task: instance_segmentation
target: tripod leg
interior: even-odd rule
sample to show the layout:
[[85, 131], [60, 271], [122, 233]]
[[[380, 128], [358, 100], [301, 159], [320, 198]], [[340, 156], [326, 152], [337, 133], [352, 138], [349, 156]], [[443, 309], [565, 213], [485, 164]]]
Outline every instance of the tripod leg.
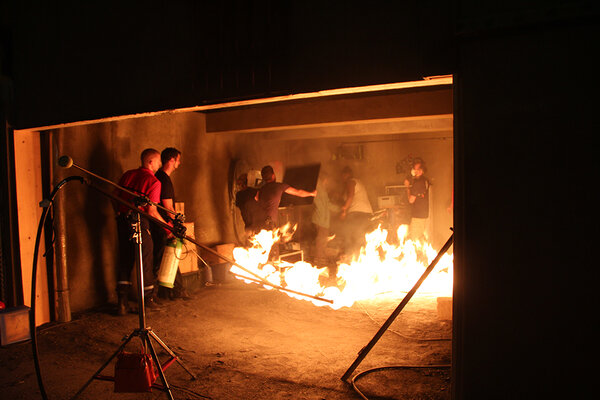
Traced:
[[153, 359], [155, 364], [156, 364], [159, 375], [164, 386], [164, 390], [167, 394], [170, 400], [174, 400], [170, 387], [167, 381], [163, 370], [159, 360], [156, 352], [153, 346], [147, 333], [151, 331], [145, 331], [144, 340], [146, 342], [147, 346], [150, 350]]
[[196, 375], [189, 369], [186, 366], [179, 358], [178, 356], [173, 353], [170, 349], [152, 330], [148, 330], [148, 332], [152, 337], [170, 356], [174, 358], [177, 362], [194, 380], [197, 379]]
[[136, 330], [128, 336], [118, 348], [104, 364], [93, 374], [90, 378], [80, 389], [71, 399], [73, 400], [77, 398], [89, 385], [100, 373], [101, 371], [105, 369], [108, 365], [122, 350], [129, 342], [133, 337], [138, 335], [138, 331]]

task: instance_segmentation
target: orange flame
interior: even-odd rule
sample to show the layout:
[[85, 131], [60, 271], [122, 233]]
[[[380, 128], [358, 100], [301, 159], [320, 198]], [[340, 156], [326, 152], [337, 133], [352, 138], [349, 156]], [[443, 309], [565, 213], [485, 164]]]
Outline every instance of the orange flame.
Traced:
[[[437, 254], [430, 244], [407, 239], [408, 225], [402, 225], [396, 230], [397, 244], [388, 243], [388, 231], [380, 227], [365, 235], [366, 243], [356, 258], [347, 263], [339, 263], [336, 277], [328, 276], [329, 272], [327, 268], [319, 268], [303, 261], [292, 263], [283, 261], [275, 263], [269, 261], [269, 253], [272, 246], [283, 238], [289, 240], [295, 228], [290, 235], [289, 225], [272, 231], [263, 230], [251, 239], [252, 248], [236, 247], [232, 255], [237, 263], [275, 285], [281, 285], [298, 292], [333, 300], [333, 305], [287, 292], [292, 297], [308, 300], [319, 306], [327, 305], [334, 309], [353, 306], [355, 301], [386, 297], [397, 299], [410, 290]], [[419, 292], [439, 296], [452, 296], [452, 280], [453, 258], [452, 254], [444, 254], [432, 272], [420, 287]], [[237, 275], [248, 276], [245, 271], [233, 265], [230, 270]], [[266, 284], [264, 288], [273, 289]]]

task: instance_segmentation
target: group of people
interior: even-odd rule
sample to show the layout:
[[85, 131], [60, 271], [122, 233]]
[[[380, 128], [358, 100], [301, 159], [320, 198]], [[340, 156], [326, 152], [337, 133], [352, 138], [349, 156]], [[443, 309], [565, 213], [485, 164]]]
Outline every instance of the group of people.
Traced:
[[[235, 204], [240, 210], [245, 226], [246, 238], [264, 229], [270, 230], [278, 227], [278, 207], [283, 192], [302, 197], [314, 196], [313, 211], [311, 220], [315, 228], [315, 235], [313, 261], [318, 265], [328, 265], [326, 250], [332, 228], [332, 214], [338, 214], [336, 234], [339, 238], [342, 258], [348, 259], [358, 254], [365, 241], [365, 235], [375, 227], [373, 210], [364, 184], [355, 177], [351, 168], [345, 167], [341, 170], [342, 202], [337, 206], [329, 197], [331, 182], [328, 174], [321, 171], [315, 192], [308, 192], [293, 188], [286, 184], [275, 182], [275, 175], [271, 166], [265, 166], [261, 172], [263, 184], [260, 188], [248, 187], [247, 174], [240, 175], [237, 180], [238, 188]], [[404, 180], [407, 198], [411, 213], [409, 233], [411, 239], [423, 239], [429, 214], [429, 181], [425, 176], [425, 163], [421, 158], [415, 158], [411, 166], [411, 170]]]
[[[175, 148], [169, 147], [160, 152], [151, 148], [145, 149], [141, 154], [141, 164], [139, 168], [126, 171], [119, 180], [118, 185], [133, 193], [147, 197], [148, 203], [139, 205], [140, 209], [152, 217], [166, 224], [173, 225], [175, 197], [171, 174], [181, 165], [181, 152]], [[157, 286], [157, 278], [160, 265], [167, 241], [173, 237], [171, 232], [155, 224], [151, 224], [149, 220], [141, 217], [140, 221], [144, 291], [146, 308], [159, 308], [160, 298], [172, 299], [181, 298], [186, 299], [190, 298], [183, 286], [181, 275], [178, 270], [173, 290]], [[117, 315], [124, 315], [129, 311], [128, 298], [132, 286], [131, 277], [132, 270], [136, 262], [137, 245], [134, 239], [134, 227], [131, 209], [120, 203], [116, 204], [119, 253], [117, 288], [118, 303], [117, 310]], [[135, 202], [135, 195], [116, 188], [115, 195], [128, 202]]]
[[[349, 257], [356, 255], [365, 242], [365, 234], [375, 228], [373, 211], [365, 187], [362, 182], [354, 177], [352, 170], [346, 166], [342, 171], [341, 176], [344, 189], [344, 199], [340, 215], [343, 253]], [[406, 176], [403, 183], [406, 188], [406, 199], [410, 212], [410, 222], [408, 231], [409, 237], [413, 240], [424, 240], [426, 231], [426, 225], [429, 215], [429, 193], [430, 181], [425, 175], [426, 169], [424, 161], [420, 158], [415, 158], [412, 162], [410, 173]]]
[[[337, 207], [329, 198], [329, 177], [323, 172], [314, 191], [305, 191], [277, 181], [273, 167], [267, 164], [261, 169], [262, 185], [258, 188], [248, 187], [247, 174], [240, 175], [237, 180], [238, 189], [235, 202], [241, 213], [247, 238], [263, 229], [270, 230], [279, 227], [279, 206], [283, 193], [300, 197], [315, 197], [312, 218], [316, 231], [314, 261], [318, 264], [326, 265], [326, 249], [332, 221], [331, 214], [333, 210], [338, 211], [341, 228], [337, 231], [341, 238], [342, 252], [347, 256], [356, 255], [364, 243], [366, 233], [373, 228], [373, 211], [364, 184], [353, 176], [353, 172], [348, 166], [341, 170], [341, 182], [343, 186], [343, 202]], [[141, 153], [141, 167], [124, 172], [118, 184], [129, 191], [147, 197], [149, 203], [138, 206], [141, 210], [165, 224], [173, 224], [175, 196], [171, 175], [181, 165], [181, 151], [170, 147], [160, 152], [149, 147]], [[140, 218], [144, 290], [147, 307], [156, 308], [163, 298], [190, 298], [182, 284], [181, 275], [178, 270], [173, 289], [169, 290], [157, 285], [157, 278], [167, 241], [173, 238], [171, 231], [150, 222], [147, 218]], [[130, 208], [118, 203], [116, 207], [119, 250], [119, 265], [117, 286], [118, 304], [117, 314], [122, 315], [128, 313], [128, 297], [132, 285], [131, 274], [135, 262], [137, 246], [133, 239], [133, 227]], [[415, 159], [410, 173], [404, 181], [407, 191], [407, 199], [412, 212], [409, 232], [412, 238], [421, 239], [425, 231], [429, 210], [429, 181], [425, 176], [424, 162], [420, 159]], [[130, 193], [117, 189], [115, 194], [124, 200], [131, 202], [135, 200], [134, 196]], [[271, 258], [278, 256], [277, 246], [273, 247]]]

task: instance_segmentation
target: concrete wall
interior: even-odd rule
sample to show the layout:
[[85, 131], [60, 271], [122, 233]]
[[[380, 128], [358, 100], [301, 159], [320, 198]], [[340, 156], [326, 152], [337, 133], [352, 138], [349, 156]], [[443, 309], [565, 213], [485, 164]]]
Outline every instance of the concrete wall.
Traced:
[[[367, 136], [295, 140], [286, 140], [284, 135], [277, 139], [263, 140], [260, 145], [266, 152], [261, 157], [256, 148], [253, 153], [242, 154], [242, 157], [249, 157], [254, 167], [260, 169], [262, 165], [259, 161], [267, 162], [275, 153], [278, 159], [287, 167], [313, 164], [317, 163], [321, 164], [321, 169], [331, 175], [333, 181], [338, 180], [343, 166], [349, 166], [353, 169], [354, 175], [364, 183], [369, 195], [369, 199], [375, 212], [378, 208], [378, 196], [386, 196], [385, 185], [402, 185], [406, 172], [398, 173], [396, 168], [398, 163], [411, 155], [415, 157], [420, 156], [426, 160], [428, 167], [428, 174], [432, 183], [432, 213], [430, 217], [432, 242], [439, 247], [450, 235], [449, 229], [452, 225], [452, 218], [447, 209], [451, 202], [453, 182], [453, 148], [452, 131], [433, 134]], [[337, 155], [341, 146], [354, 146], [362, 146], [362, 160], [347, 159], [340, 159]]]
[[[153, 147], [159, 150], [169, 146], [182, 150], [182, 164], [172, 175], [177, 201], [184, 201], [186, 221], [194, 223], [196, 239], [201, 243], [209, 245], [236, 241], [232, 213], [239, 212], [230, 202], [232, 168], [235, 160], [241, 160], [246, 167], [260, 170], [263, 165], [277, 163], [283, 168], [318, 163], [336, 179], [342, 167], [349, 165], [366, 185], [373, 208], [377, 210], [377, 197], [385, 194], [384, 185], [401, 184], [405, 175], [396, 173], [396, 164], [410, 154], [423, 157], [428, 162], [430, 178], [434, 184], [432, 191], [432, 238], [435, 246], [446, 240], [451, 219], [445, 210], [450, 201], [452, 186], [452, 132], [370, 136], [309, 138], [288, 140], [285, 133], [271, 133], [267, 135], [243, 133], [205, 133], [206, 116], [199, 112], [169, 114], [68, 128], [52, 131], [54, 157], [69, 154], [77, 165], [114, 182], [128, 169], [136, 168], [140, 165], [139, 155], [144, 148]], [[67, 261], [73, 311], [79, 311], [114, 300], [116, 249], [116, 229], [113, 210], [109, 199], [93, 190], [72, 182], [65, 189], [58, 201], [65, 201]], [[340, 159], [337, 155], [343, 144], [357, 144], [363, 147], [363, 158], [359, 160]], [[71, 174], [87, 175], [74, 167], [69, 170], [54, 168], [55, 182]], [[110, 188], [108, 184], [95, 180], [103, 187]], [[295, 132], [302, 136], [302, 129]]]
[[[342, 96], [319, 97], [306, 100], [299, 100], [212, 111], [206, 114], [207, 129], [210, 134], [235, 137], [236, 148], [235, 157], [243, 161], [247, 168], [258, 169], [269, 162], [276, 161], [282, 164], [285, 168], [319, 163], [325, 172], [332, 176], [332, 182], [339, 182], [340, 170], [349, 165], [366, 186], [373, 209], [378, 210], [378, 197], [386, 194], [385, 185], [402, 185], [407, 171], [397, 172], [397, 164], [408, 157], [423, 157], [429, 166], [429, 175], [432, 182], [432, 206], [430, 235], [434, 245], [440, 246], [447, 239], [452, 218], [447, 209], [451, 202], [452, 180], [452, 112], [453, 102], [451, 89], [446, 83], [429, 87], [399, 89], [380, 92], [347, 94]], [[355, 150], [360, 152], [359, 159], [353, 158]]]
[[[56, 130], [53, 135], [55, 157], [65, 154], [71, 156], [76, 164], [115, 183], [126, 170], [136, 168], [140, 165], [139, 155], [144, 148], [151, 147], [161, 150], [166, 147], [176, 147], [182, 151], [182, 165], [172, 176], [176, 192], [176, 201], [184, 201], [187, 221], [195, 223], [195, 236], [200, 242], [208, 244], [234, 240], [229, 208], [228, 171], [232, 155], [231, 142], [229, 138], [206, 135], [204, 131], [204, 115], [197, 113], [172, 114]], [[74, 182], [65, 187], [66, 217], [67, 260], [73, 311], [78, 311], [114, 300], [116, 248], [116, 227], [112, 206], [108, 198], [93, 190]], [[88, 176], [74, 167], [68, 170], [55, 169], [55, 182], [71, 174]], [[112, 190], [111, 186], [99, 180], [93, 180], [101, 186]]]

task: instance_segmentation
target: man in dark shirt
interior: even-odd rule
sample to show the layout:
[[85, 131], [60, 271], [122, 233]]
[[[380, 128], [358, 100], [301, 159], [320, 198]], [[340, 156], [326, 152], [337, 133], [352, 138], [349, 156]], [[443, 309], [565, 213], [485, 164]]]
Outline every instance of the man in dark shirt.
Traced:
[[[131, 286], [131, 273], [136, 261], [137, 246], [133, 240], [132, 222], [128, 217], [131, 213], [129, 208], [118, 203], [117, 208], [117, 227], [119, 251], [118, 279], [117, 284], [118, 304], [117, 315], [126, 315], [128, 308], [128, 297]], [[158, 204], [160, 200], [161, 184], [153, 174], [161, 167], [160, 153], [154, 149], [145, 149], [141, 154], [141, 167], [125, 172], [118, 182], [119, 186], [123, 187], [132, 192], [147, 196], [150, 201]], [[147, 308], [156, 307], [152, 294], [154, 287], [155, 279], [152, 271], [153, 267], [153, 241], [150, 231], [150, 222], [142, 216], [141, 220], [142, 256], [144, 287]], [[155, 205], [147, 205], [139, 208], [159, 221], [166, 222], [159, 213]], [[117, 189], [114, 194], [131, 203], [133, 199], [132, 195]]]
[[[300, 197], [312, 197], [316, 196], [316, 190], [312, 192], [294, 188], [285, 183], [276, 182], [273, 168], [269, 164], [261, 169], [261, 175], [264, 185], [260, 187], [256, 196], [257, 203], [257, 207], [254, 219], [253, 228], [254, 232], [258, 232], [263, 229], [270, 230], [278, 228], [278, 209], [282, 195], [285, 193]], [[269, 258], [272, 260], [279, 258], [279, 244], [275, 243], [271, 249]]]
[[252, 235], [252, 230], [253, 218], [256, 212], [257, 203], [255, 198], [257, 193], [257, 189], [247, 186], [247, 174], [243, 173], [237, 179], [237, 183], [239, 190], [236, 194], [235, 199], [235, 205], [239, 208], [245, 228], [245, 241], [247, 241], [248, 237]]
[[425, 164], [422, 159], [416, 158], [413, 162], [411, 173], [405, 180], [405, 184], [407, 188], [408, 201], [411, 206], [411, 220], [409, 228], [409, 237], [414, 240], [424, 240], [426, 235], [426, 225], [429, 214], [429, 181], [424, 174], [426, 170]]
[[263, 185], [258, 191], [256, 198], [258, 203], [257, 212], [254, 219], [254, 230], [259, 231], [262, 229], [272, 230], [278, 227], [278, 209], [281, 198], [284, 193], [300, 197], [312, 197], [316, 196], [316, 190], [310, 192], [300, 189], [296, 189], [285, 183], [277, 182], [276, 183], [274, 169], [268, 165], [261, 169], [261, 176], [263, 181]]
[[[174, 206], [175, 202], [175, 197], [174, 188], [170, 176], [181, 165], [181, 152], [175, 148], [167, 147], [161, 153], [162, 167], [156, 172], [155, 176], [161, 183], [160, 202], [161, 206], [173, 212], [172, 213], [160, 208], [158, 210], [161, 215], [167, 222], [172, 222], [175, 210]], [[152, 230], [152, 234], [155, 240], [154, 263], [154, 274], [158, 275], [166, 243], [169, 235], [164, 229], [158, 226], [154, 225]], [[171, 299], [181, 298], [186, 299], [191, 299], [183, 286], [182, 277], [178, 269], [176, 275], [173, 290], [165, 287], [159, 287], [159, 296]]]

